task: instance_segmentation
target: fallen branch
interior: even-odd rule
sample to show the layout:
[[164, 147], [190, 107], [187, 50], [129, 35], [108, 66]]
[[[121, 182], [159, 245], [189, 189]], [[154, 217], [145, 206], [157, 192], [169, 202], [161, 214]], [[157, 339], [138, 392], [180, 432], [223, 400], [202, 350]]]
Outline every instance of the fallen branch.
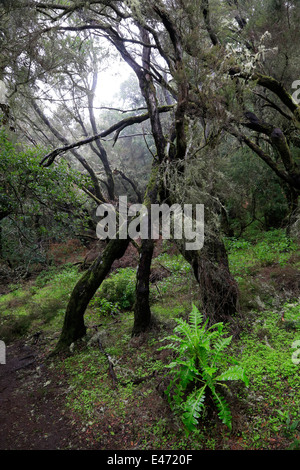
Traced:
[[151, 380], [154, 376], [155, 378], [156, 371], [153, 371], [152, 373], [146, 376], [133, 378], [131, 379], [125, 380], [127, 381], [122, 381], [122, 385], [125, 386], [131, 383], [134, 385], [138, 385], [144, 382], [144, 381]]
[[[99, 335], [98, 335], [97, 339], [99, 348], [101, 352], [105, 355], [108, 361], [109, 367], [109, 373], [112, 379], [113, 383], [113, 388], [116, 388], [117, 386], [118, 380], [114, 371], [114, 366], [112, 360], [110, 356], [104, 349], [100, 340]], [[93, 326], [93, 327], [97, 333], [98, 331], [98, 330], [97, 326]]]

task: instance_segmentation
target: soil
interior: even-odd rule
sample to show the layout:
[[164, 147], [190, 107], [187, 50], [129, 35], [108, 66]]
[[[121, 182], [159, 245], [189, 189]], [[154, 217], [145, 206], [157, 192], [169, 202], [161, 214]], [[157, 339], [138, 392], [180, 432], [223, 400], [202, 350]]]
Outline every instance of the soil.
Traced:
[[29, 344], [22, 340], [7, 346], [6, 355], [6, 364], [0, 364], [0, 421], [1, 425], [0, 442], [0, 450], [139, 450], [140, 438], [138, 431], [145, 419], [150, 423], [161, 416], [166, 416], [168, 408], [159, 391], [154, 398], [146, 399], [142, 407], [127, 410], [130, 417], [127, 423], [121, 422], [111, 413], [100, 417], [97, 423], [92, 426], [85, 425], [81, 422], [80, 417], [67, 411], [64, 403], [69, 387], [62, 377], [57, 378], [48, 357], [44, 357], [43, 348], [33, 341]]
[[[6, 364], [0, 364], [0, 421], [1, 425], [0, 442], [0, 451], [37, 450], [71, 450], [132, 451], [144, 449], [145, 443], [139, 432], [147, 421], [149, 425], [157, 423], [159, 419], [168, 420], [170, 428], [176, 433], [176, 423], [172, 421], [166, 400], [162, 398], [162, 391], [157, 381], [156, 386], [156, 392], [145, 399], [142, 406], [133, 407], [127, 411], [127, 417], [126, 421], [120, 419], [111, 412], [102, 414], [97, 422], [90, 426], [82, 423], [80, 416], [74, 415], [65, 409], [65, 400], [69, 387], [63, 377], [57, 377], [49, 359], [44, 356], [44, 348], [33, 340], [29, 344], [22, 340], [13, 343], [7, 347]], [[235, 408], [234, 413], [235, 422], [238, 427], [226, 443], [226, 447], [232, 450], [244, 450], [239, 433], [239, 426], [244, 430], [247, 426], [247, 414], [243, 408]], [[269, 446], [270, 450], [284, 448], [285, 444], [278, 435], [278, 439], [270, 439]], [[223, 447], [221, 428], [216, 434], [220, 437], [216, 450]], [[215, 423], [218, 421], [213, 410], [209, 419]], [[156, 451], [149, 442], [146, 447], [151, 451]], [[150, 385], [145, 384], [145, 389]], [[235, 403], [230, 403], [233, 408]]]
[[5, 450], [45, 450], [62, 449], [70, 447], [74, 449], [80, 448], [81, 444], [72, 424], [71, 418], [63, 414], [63, 389], [58, 385], [50, 386], [54, 381], [50, 369], [38, 364], [42, 364], [38, 349], [32, 346], [27, 346], [22, 340], [6, 347], [6, 365], [0, 365], [0, 420], [1, 424], [0, 449]]
[[[150, 421], [159, 415], [167, 413], [167, 406], [158, 392], [153, 404], [145, 403], [145, 409], [135, 409], [130, 411], [132, 421], [126, 426], [120, 424], [111, 416], [101, 416], [97, 425], [89, 428], [84, 427], [78, 416], [73, 415], [66, 411], [65, 400], [69, 386], [62, 376], [58, 381], [49, 359], [42, 339], [32, 337], [30, 340], [21, 339], [6, 346], [6, 364], [0, 364], [0, 421], [1, 425], [0, 440], [0, 450], [91, 450], [95, 449], [108, 450], [118, 450], [135, 449], [139, 444], [138, 429], [140, 420], [144, 419], [150, 408], [153, 412], [153, 416], [147, 416]], [[137, 249], [130, 244], [122, 259], [115, 261], [112, 267], [112, 271], [121, 267], [136, 266], [138, 257]], [[66, 256], [65, 262], [83, 261], [84, 257], [81, 252], [74, 255]], [[7, 283], [3, 281], [1, 293], [7, 293], [5, 287]], [[93, 439], [95, 434], [99, 435], [100, 429], [101, 441]], [[155, 272], [155, 275], [164, 276], [165, 272], [159, 273]], [[160, 244], [156, 254], [162, 251]], [[57, 252], [58, 248], [54, 247], [53, 252]], [[31, 281], [27, 279], [24, 283]]]

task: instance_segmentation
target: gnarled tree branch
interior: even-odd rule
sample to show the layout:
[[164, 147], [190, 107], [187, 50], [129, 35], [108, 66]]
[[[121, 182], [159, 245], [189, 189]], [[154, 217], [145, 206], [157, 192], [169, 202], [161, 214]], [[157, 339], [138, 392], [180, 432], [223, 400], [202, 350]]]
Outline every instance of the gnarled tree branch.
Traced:
[[[104, 138], [112, 133], [116, 131], [121, 127], [125, 128], [134, 124], [141, 123], [149, 119], [149, 112], [141, 115], [128, 117], [111, 126], [107, 130], [100, 132], [100, 133], [89, 137], [75, 142], [71, 144], [67, 144], [50, 152], [41, 160], [40, 165], [46, 166], [50, 166], [54, 161], [57, 156], [62, 154], [68, 151], [81, 146], [86, 145], [99, 139]], [[159, 107], [158, 110], [159, 113], [163, 113], [171, 111], [173, 109], [173, 105], [169, 105], [167, 106]]]

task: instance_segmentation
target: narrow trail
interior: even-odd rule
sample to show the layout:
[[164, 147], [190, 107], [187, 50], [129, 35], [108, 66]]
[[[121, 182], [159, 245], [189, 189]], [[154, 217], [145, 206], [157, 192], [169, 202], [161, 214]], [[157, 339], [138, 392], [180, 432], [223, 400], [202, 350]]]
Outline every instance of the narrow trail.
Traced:
[[39, 350], [33, 346], [28, 346], [20, 341], [6, 347], [6, 364], [0, 364], [0, 450], [43, 450], [66, 449], [81, 449], [83, 444], [78, 437], [78, 433], [73, 424], [71, 418], [64, 414], [63, 402], [65, 394], [65, 390], [57, 382], [51, 369], [43, 364], [39, 355]]
[[[19, 340], [8, 346], [6, 350], [6, 365], [0, 364], [0, 451], [37, 450], [108, 450], [117, 449], [125, 450], [131, 446], [130, 442], [133, 439], [129, 425], [124, 429], [110, 416], [103, 415], [94, 426], [96, 435], [101, 436], [101, 439], [94, 439], [93, 431], [87, 428], [80, 415], [74, 414], [66, 408], [66, 399], [71, 387], [63, 377], [58, 377], [55, 368], [51, 368], [51, 362], [45, 359], [45, 354], [42, 347], [38, 344], [26, 344], [24, 340]], [[136, 419], [143, 419], [144, 409], [141, 414], [137, 413]], [[110, 424], [114, 427], [116, 433], [110, 433]]]

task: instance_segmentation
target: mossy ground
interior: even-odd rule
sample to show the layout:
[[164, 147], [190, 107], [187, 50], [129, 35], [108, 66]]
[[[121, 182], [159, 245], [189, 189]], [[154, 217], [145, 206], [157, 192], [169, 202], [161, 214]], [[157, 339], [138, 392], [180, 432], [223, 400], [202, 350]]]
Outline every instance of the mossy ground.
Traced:
[[[168, 383], [165, 366], [172, 361], [171, 352], [158, 350], [164, 338], [173, 332], [176, 317], [187, 318], [193, 302], [197, 305], [197, 286], [190, 268], [180, 255], [163, 252], [153, 260], [153, 282], [151, 286], [151, 305], [154, 321], [150, 331], [136, 338], [131, 336], [133, 321], [132, 305], [110, 300], [91, 302], [85, 316], [88, 335], [72, 347], [67, 355], [48, 358], [58, 339], [68, 298], [76, 281], [82, 274], [76, 267], [67, 265], [45, 271], [34, 280], [20, 286], [11, 286], [11, 291], [0, 298], [0, 335], [10, 346], [20, 341], [33, 348], [50, 377], [46, 386], [37, 372], [35, 363], [22, 377], [23, 386], [14, 395], [17, 401], [19, 392], [45, 401], [45, 406], [52, 406], [51, 396], [57, 405], [56, 410], [61, 419], [67, 416], [74, 435], [62, 444], [63, 448], [102, 449], [179, 450], [297, 449], [300, 445], [300, 405], [299, 384], [300, 366], [295, 345], [300, 338], [300, 292], [299, 269], [300, 253], [298, 244], [288, 242], [281, 231], [266, 234], [262, 239], [227, 240], [231, 269], [241, 288], [241, 312], [234, 325], [235, 332], [231, 352], [246, 370], [250, 381], [249, 388], [234, 383], [227, 392], [233, 416], [233, 428], [230, 432], [218, 419], [216, 412], [209, 403], [196, 433], [187, 435], [178, 416], [172, 413], [165, 393]], [[109, 371], [108, 356], [118, 381], [116, 386]], [[35, 442], [35, 448], [43, 448], [43, 433]], [[124, 280], [131, 272], [120, 269], [118, 276]], [[9, 445], [19, 447], [16, 440]]]

